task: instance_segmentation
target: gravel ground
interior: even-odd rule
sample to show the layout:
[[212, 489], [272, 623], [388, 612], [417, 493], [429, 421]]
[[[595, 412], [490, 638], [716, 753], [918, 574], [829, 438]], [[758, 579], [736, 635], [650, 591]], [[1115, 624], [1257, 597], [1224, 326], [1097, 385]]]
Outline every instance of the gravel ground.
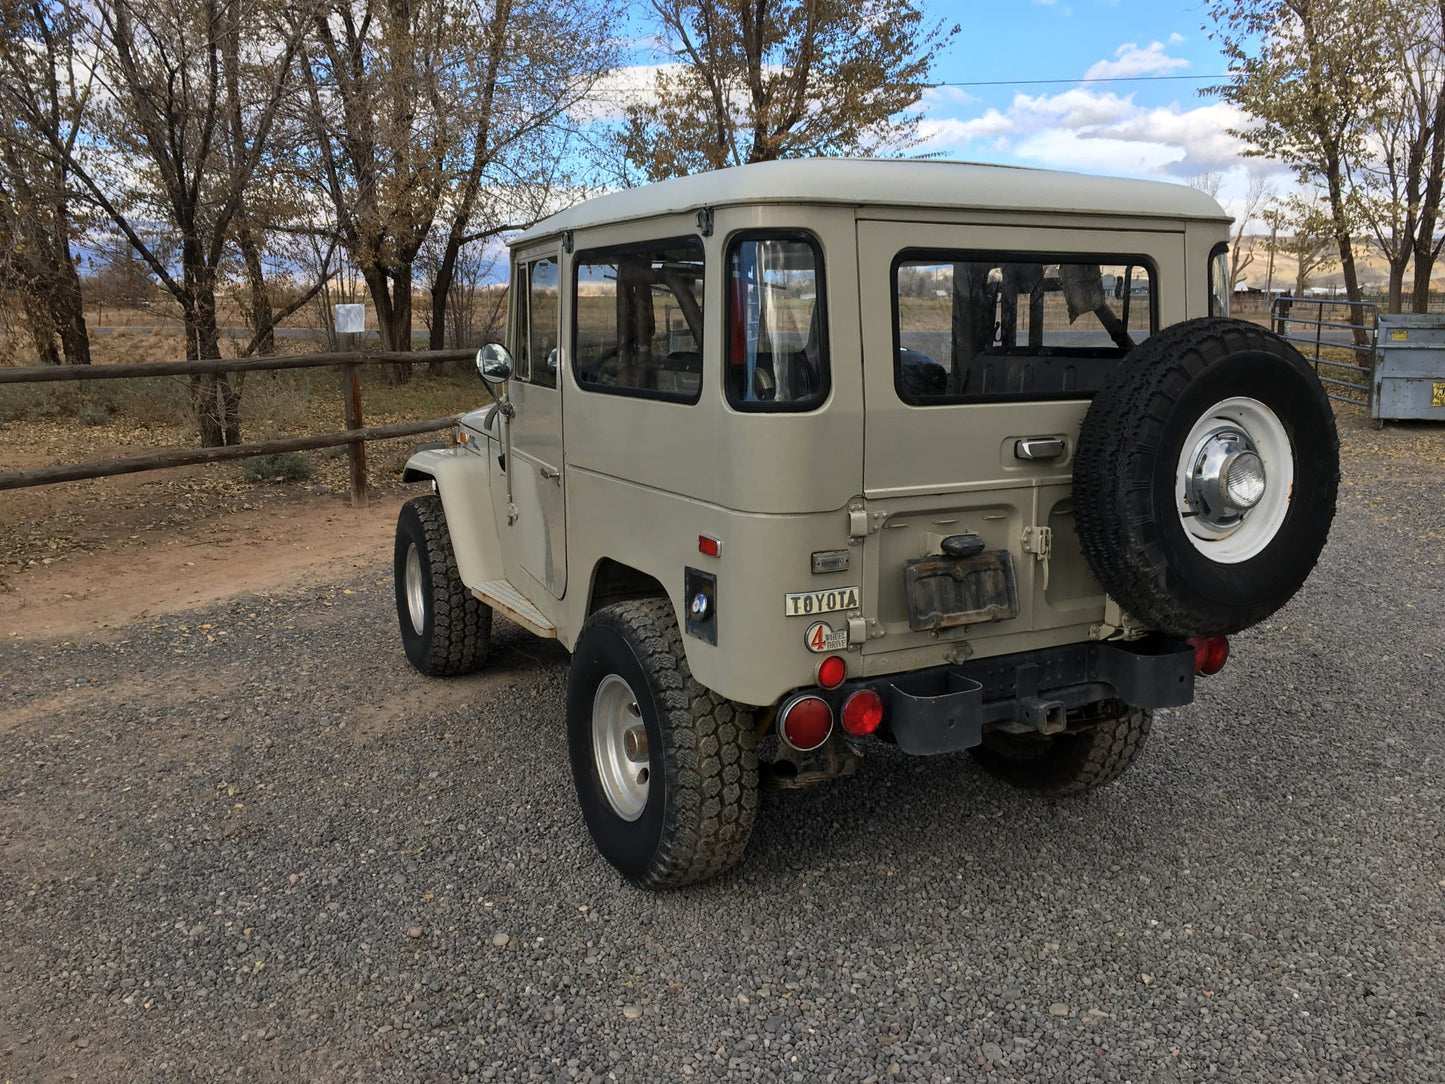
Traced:
[[700, 888], [650, 896], [625, 887], [592, 849], [572, 795], [561, 726], [565, 654], [501, 623], [495, 667], [475, 679], [429, 682], [407, 669], [394, 630], [389, 569], [381, 562], [346, 582], [131, 626], [106, 643], [0, 643], [0, 1080], [127, 1079], [964, 1081], [1445, 1080], [1445, 780], [1445, 522], [1438, 468], [1387, 468], [1389, 487], [1366, 475], [1346, 486], [1334, 535], [1318, 573], [1286, 612], [1235, 641], [1235, 658], [1188, 709], [1162, 714], [1142, 761], [1119, 782], [1081, 800], [1043, 801], [990, 782], [967, 757], [911, 759], [880, 749], [855, 777], [806, 792], [765, 797], [751, 849], [735, 872]]

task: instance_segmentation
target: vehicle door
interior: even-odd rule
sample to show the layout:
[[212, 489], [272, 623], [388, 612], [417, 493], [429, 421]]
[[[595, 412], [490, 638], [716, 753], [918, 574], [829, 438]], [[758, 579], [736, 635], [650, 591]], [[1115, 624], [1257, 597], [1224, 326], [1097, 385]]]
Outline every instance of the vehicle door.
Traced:
[[509, 534], [507, 545], [515, 564], [555, 597], [562, 598], [566, 585], [566, 548], [563, 404], [558, 374], [561, 366], [559, 258], [555, 246], [520, 254], [513, 277], [514, 300], [512, 306], [514, 357], [514, 373], [508, 389], [514, 412], [506, 423], [510, 428], [510, 461], [506, 465], [514, 506], [502, 528]]
[[1075, 443], [1093, 391], [1127, 351], [1165, 321], [1181, 319], [1184, 283], [1161, 284], [1160, 270], [1183, 267], [1183, 232], [1030, 228], [860, 220], [858, 238], [866, 403], [864, 577], [877, 621], [864, 651], [879, 653], [987, 636], [987, 654], [1031, 647], [1077, 639], [1102, 618], [1104, 595], [1086, 564], [1073, 526], [1071, 480]]

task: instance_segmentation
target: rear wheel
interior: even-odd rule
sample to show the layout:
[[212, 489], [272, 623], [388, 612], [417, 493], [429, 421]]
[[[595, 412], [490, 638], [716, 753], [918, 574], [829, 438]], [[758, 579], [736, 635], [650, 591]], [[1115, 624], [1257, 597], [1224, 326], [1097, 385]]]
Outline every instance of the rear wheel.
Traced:
[[419, 672], [432, 676], [451, 676], [475, 672], [485, 661], [489, 647], [492, 611], [466, 588], [460, 579], [441, 501], [435, 494], [407, 501], [400, 512], [396, 534], [394, 564], [396, 599], [400, 631], [406, 656]]
[[1019, 788], [1045, 794], [1062, 795], [1082, 793], [1113, 781], [1133, 763], [1143, 749], [1151, 728], [1151, 712], [1116, 702], [1108, 702], [1085, 709], [1069, 720], [1070, 730], [1054, 735], [985, 732], [983, 743], [972, 750], [975, 757], [989, 774]]
[[597, 611], [585, 623], [573, 653], [567, 693], [567, 723], [572, 772], [585, 822], [602, 855], [634, 883], [645, 888], [671, 887], [706, 880], [738, 862], [748, 842], [756, 814], [758, 779], [752, 720], [748, 714], [702, 687], [690, 674], [672, 607], [664, 598], [617, 603]]

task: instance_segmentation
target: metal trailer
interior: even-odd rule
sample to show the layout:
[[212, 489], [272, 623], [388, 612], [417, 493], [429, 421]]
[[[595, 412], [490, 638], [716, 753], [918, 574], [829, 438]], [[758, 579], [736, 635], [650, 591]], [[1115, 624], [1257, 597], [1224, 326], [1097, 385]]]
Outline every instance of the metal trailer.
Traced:
[[1445, 421], [1445, 317], [1438, 314], [1416, 315], [1380, 314], [1372, 416], [1380, 424], [1387, 420], [1426, 420]]

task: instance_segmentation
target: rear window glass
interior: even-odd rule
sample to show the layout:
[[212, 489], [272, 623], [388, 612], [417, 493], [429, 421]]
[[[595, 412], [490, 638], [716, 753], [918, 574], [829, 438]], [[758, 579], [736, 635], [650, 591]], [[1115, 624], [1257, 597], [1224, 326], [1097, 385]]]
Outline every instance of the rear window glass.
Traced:
[[593, 391], [696, 403], [700, 395], [702, 367], [704, 252], [701, 241], [694, 237], [578, 253], [575, 261], [574, 352], [576, 378], [581, 386]]
[[800, 237], [742, 237], [731, 242], [729, 256], [726, 389], [730, 404], [741, 410], [808, 410], [820, 405], [827, 396], [829, 384], [820, 251], [811, 239]]
[[1155, 323], [1155, 291], [1151, 267], [1140, 257], [1000, 255], [984, 253], [922, 252], [904, 254], [894, 265], [895, 381], [900, 398], [913, 405], [1091, 397], [1115, 362], [1151, 333]]

